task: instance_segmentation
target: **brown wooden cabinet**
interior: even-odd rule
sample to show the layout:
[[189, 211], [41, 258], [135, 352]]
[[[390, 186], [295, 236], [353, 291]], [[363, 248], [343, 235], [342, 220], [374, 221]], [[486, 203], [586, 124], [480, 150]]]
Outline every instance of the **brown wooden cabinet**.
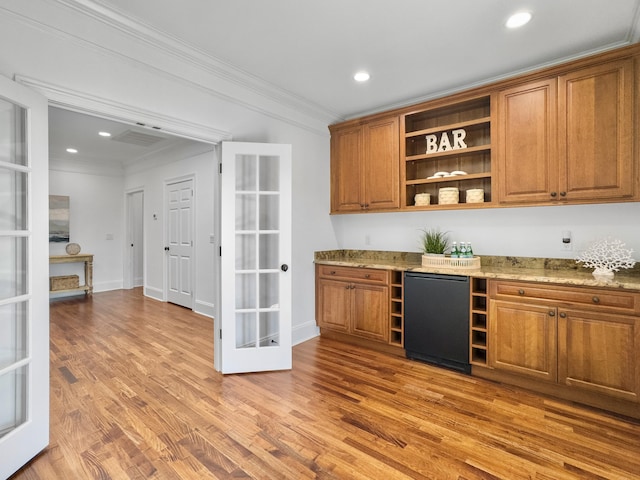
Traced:
[[557, 331], [555, 309], [540, 304], [520, 302], [512, 302], [496, 300], [491, 302], [490, 322], [490, 340], [491, 348], [489, 365], [494, 368], [499, 369], [547, 381], [555, 382], [557, 378]]
[[634, 59], [628, 58], [571, 70], [563, 74], [503, 89], [498, 94], [497, 164], [499, 203], [506, 204], [579, 203], [631, 199], [635, 194], [635, 176], [633, 148], [634, 102]]
[[339, 213], [398, 209], [399, 205], [399, 138], [398, 115], [372, 119], [361, 122], [330, 127], [331, 133], [331, 213]]
[[318, 324], [321, 328], [348, 334], [365, 339], [388, 343], [389, 339], [390, 323], [389, 306], [390, 302], [389, 283], [389, 272], [384, 270], [350, 267], [342, 267], [320, 265], [316, 266], [316, 316]]
[[[640, 137], [636, 134], [640, 108], [640, 94], [637, 85], [640, 78], [640, 45], [633, 45], [479, 87], [453, 95], [331, 126], [331, 213], [501, 207], [639, 201], [640, 197]], [[438, 200], [442, 188], [458, 189], [458, 203]], [[449, 198], [456, 197], [455, 190], [449, 190]], [[444, 177], [443, 172], [456, 174]]]
[[558, 382], [576, 388], [636, 402], [640, 402], [640, 317], [628, 316], [560, 308], [558, 316]]
[[635, 404], [640, 403], [640, 293], [616, 290], [505, 281], [492, 281], [491, 286], [489, 327], [490, 337], [489, 366], [497, 371], [555, 384], [565, 392], [574, 392], [571, 398], [607, 408], [608, 399], [614, 398]]

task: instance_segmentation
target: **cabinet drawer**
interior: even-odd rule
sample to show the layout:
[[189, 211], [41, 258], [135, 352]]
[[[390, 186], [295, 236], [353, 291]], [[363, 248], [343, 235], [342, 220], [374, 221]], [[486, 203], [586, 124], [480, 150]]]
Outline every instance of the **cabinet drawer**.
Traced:
[[558, 304], [570, 304], [574, 306], [594, 307], [599, 309], [631, 314], [640, 312], [640, 294], [631, 292], [616, 290], [562, 286], [558, 285], [544, 285], [531, 283], [509, 282], [491, 282], [491, 296], [494, 298], [513, 299], [514, 297], [526, 299], [544, 300]]
[[385, 270], [365, 268], [355, 267], [348, 267], [325, 265], [318, 265], [318, 274], [320, 277], [350, 281], [366, 282], [369, 283], [382, 284], [386, 285], [389, 281], [389, 271]]

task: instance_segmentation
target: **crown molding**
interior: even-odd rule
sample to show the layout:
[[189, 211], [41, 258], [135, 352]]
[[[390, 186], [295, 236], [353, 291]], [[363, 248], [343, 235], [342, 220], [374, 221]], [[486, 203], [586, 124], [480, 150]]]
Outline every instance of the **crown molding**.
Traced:
[[[290, 111], [307, 116], [321, 122], [325, 126], [336, 121], [340, 116], [337, 112], [331, 111], [325, 107], [277, 86], [257, 76], [243, 70], [173, 36], [139, 20], [128, 16], [112, 7], [108, 7], [98, 0], [56, 0], [57, 3], [84, 15], [124, 34], [133, 41], [144, 44], [182, 62], [186, 62], [198, 69], [279, 105]], [[216, 90], [205, 87], [208, 93], [266, 115], [312, 131], [316, 131], [287, 113], [276, 113], [269, 109], [261, 108], [253, 102], [248, 102], [236, 96], [230, 96]], [[111, 53], [123, 57], [122, 53], [110, 50]], [[180, 78], [193, 86], [193, 82], [186, 78]], [[74, 36], [76, 40], [87, 40]], [[321, 133], [326, 134], [324, 126]], [[175, 73], [171, 72], [171, 76], [176, 77]], [[100, 45], [101, 50], [106, 48]]]
[[213, 144], [232, 139], [232, 135], [228, 132], [197, 123], [190, 122], [158, 113], [124, 104], [108, 99], [70, 89], [41, 80], [21, 75], [15, 75], [14, 80], [19, 83], [39, 92], [48, 99], [50, 105], [73, 111], [141, 127], [140, 122], [152, 131], [156, 131], [158, 126], [162, 132], [175, 135], [189, 139]]
[[427, 95], [418, 97], [414, 97], [370, 110], [355, 113], [348, 116], [343, 120], [349, 120], [392, 110], [408, 107], [429, 101], [442, 98], [476, 88], [485, 86], [539, 70], [563, 64], [576, 60], [630, 45], [637, 42], [627, 41], [621, 41], [597, 48], [582, 52], [580, 54], [563, 57], [552, 61], [538, 64], [527, 68], [509, 72], [505, 74], [492, 77], [475, 82], [471, 82]]

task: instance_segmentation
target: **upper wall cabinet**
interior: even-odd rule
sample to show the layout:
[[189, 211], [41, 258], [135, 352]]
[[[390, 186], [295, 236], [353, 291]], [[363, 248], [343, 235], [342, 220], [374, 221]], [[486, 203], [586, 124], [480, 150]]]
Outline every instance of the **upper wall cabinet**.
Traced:
[[331, 127], [331, 213], [339, 213], [370, 211], [385, 211], [399, 209], [399, 138], [398, 115], [388, 117], [378, 118], [358, 124], [348, 124], [338, 127]]
[[618, 201], [633, 198], [635, 180], [633, 144], [634, 96], [634, 59], [623, 59], [571, 71], [565, 74], [501, 90], [498, 95], [497, 173], [499, 202], [503, 204], [517, 204], [590, 203], [600, 201]]
[[331, 126], [331, 213], [404, 210], [402, 211], [640, 201], [640, 136], [637, 132], [640, 121], [640, 43], [559, 65], [420, 104]]
[[403, 161], [402, 176], [402, 206], [413, 209], [422, 209], [439, 207], [454, 208], [458, 205], [474, 203], [478, 205], [491, 201], [491, 152], [492, 148], [491, 131], [491, 96], [483, 96], [434, 108], [424, 109], [407, 113], [401, 116], [401, 129], [403, 133], [401, 155]]

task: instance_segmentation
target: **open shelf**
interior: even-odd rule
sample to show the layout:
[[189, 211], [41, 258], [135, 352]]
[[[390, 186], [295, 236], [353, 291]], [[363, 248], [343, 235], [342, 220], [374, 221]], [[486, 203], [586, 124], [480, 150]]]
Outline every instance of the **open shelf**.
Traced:
[[[418, 209], [438, 208], [446, 205], [446, 208], [466, 208], [484, 205], [492, 201], [492, 139], [491, 135], [492, 123], [490, 95], [432, 109], [413, 111], [402, 116], [404, 140], [401, 144], [404, 165], [402, 183], [403, 207], [414, 207]], [[459, 202], [439, 204], [438, 195], [439, 189], [447, 187], [459, 189]], [[467, 203], [467, 190], [483, 190], [483, 203]], [[430, 201], [428, 205], [423, 203], [416, 204], [415, 197], [420, 194], [430, 194]], [[466, 172], [461, 175], [432, 178], [437, 172]]]
[[404, 271], [391, 271], [390, 306], [390, 330], [389, 343], [392, 345], [402, 347], [404, 346], [404, 310], [403, 287]]
[[470, 364], [475, 365], [487, 366], [488, 337], [488, 312], [487, 308], [488, 300], [488, 280], [483, 278], [471, 278], [470, 313]]

